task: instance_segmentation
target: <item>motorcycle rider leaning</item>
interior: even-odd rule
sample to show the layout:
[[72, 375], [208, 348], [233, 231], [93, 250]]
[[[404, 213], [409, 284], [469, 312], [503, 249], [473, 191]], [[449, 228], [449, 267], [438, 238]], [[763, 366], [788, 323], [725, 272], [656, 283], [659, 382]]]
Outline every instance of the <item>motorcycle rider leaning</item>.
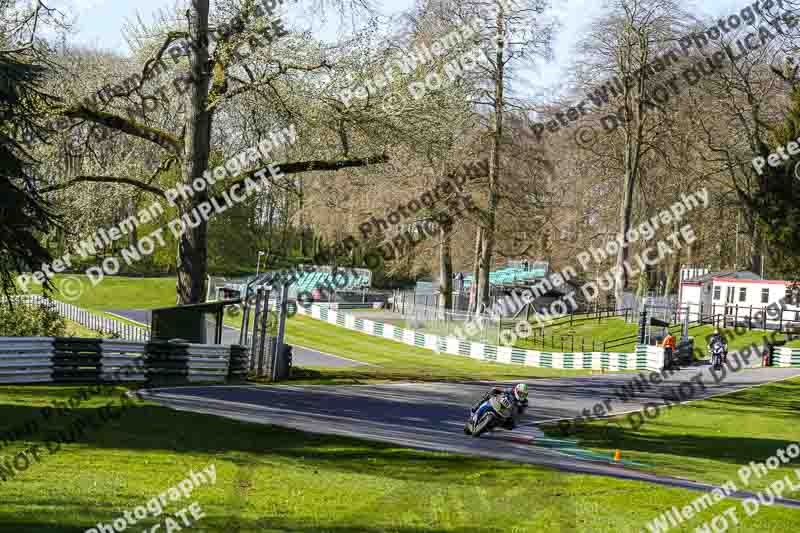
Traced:
[[523, 414], [528, 405], [528, 387], [525, 383], [520, 383], [511, 388], [494, 387], [470, 409], [472, 414], [485, 402], [494, 396], [505, 395], [511, 400], [515, 408], [515, 414], [505, 419], [501, 427], [512, 431], [516, 426], [516, 417]]
[[723, 362], [726, 362], [727, 359], [728, 347], [727, 343], [724, 337], [720, 333], [719, 329], [715, 329], [713, 334], [710, 338], [708, 343], [708, 347], [711, 351], [717, 343], [721, 344], [723, 352]]

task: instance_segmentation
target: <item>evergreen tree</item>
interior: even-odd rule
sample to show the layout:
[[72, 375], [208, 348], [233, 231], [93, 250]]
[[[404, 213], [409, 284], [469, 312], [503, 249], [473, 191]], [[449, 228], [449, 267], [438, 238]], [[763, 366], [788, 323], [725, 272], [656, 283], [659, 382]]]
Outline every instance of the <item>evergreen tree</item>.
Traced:
[[[800, 153], [786, 161], [781, 166], [775, 167], [768, 164], [764, 166], [764, 176], [760, 181], [758, 189], [748, 200], [758, 217], [761, 232], [768, 247], [767, 254], [770, 259], [770, 269], [788, 279], [793, 280], [800, 279]], [[795, 85], [792, 92], [791, 105], [783, 121], [773, 132], [772, 148], [761, 147], [762, 157], [766, 158], [779, 147], [783, 147], [787, 154], [786, 146], [800, 137], [800, 86]]]
[[18, 141], [18, 132], [36, 135], [44, 134], [43, 129], [36, 124], [37, 109], [47, 97], [39, 90], [39, 83], [44, 71], [42, 67], [21, 62], [12, 55], [0, 53], [0, 286], [5, 295], [15, 292], [14, 279], [18, 273], [28, 270], [38, 270], [42, 264], [51, 262], [51, 256], [39, 241], [39, 237], [57, 222], [41, 197], [37, 194], [32, 174], [33, 160], [30, 155]]

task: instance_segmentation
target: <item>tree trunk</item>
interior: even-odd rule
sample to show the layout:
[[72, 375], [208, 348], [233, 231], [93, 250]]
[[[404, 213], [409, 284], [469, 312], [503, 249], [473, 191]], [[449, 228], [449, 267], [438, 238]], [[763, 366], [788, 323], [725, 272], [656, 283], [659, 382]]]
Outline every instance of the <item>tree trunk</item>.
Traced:
[[489, 304], [489, 281], [493, 255], [498, 183], [501, 167], [500, 163], [502, 135], [503, 135], [504, 87], [504, 11], [502, 3], [497, 3], [496, 27], [495, 90], [494, 117], [495, 121], [492, 139], [491, 162], [489, 170], [489, 184], [487, 208], [480, 265], [480, 282], [478, 288], [477, 306], [478, 311], [481, 304]]
[[[646, 298], [649, 290], [648, 276], [646, 271], [644, 271], [639, 274], [639, 278], [637, 284], [637, 292], [636, 294], [637, 298], [641, 300]], [[617, 307], [618, 309], [621, 303], [617, 303]], [[617, 301], [621, 302], [622, 300]]]
[[675, 268], [679, 260], [679, 256], [676, 260], [667, 262], [666, 272], [665, 273], [666, 275], [663, 294], [664, 298], [668, 297], [671, 291], [675, 276]]
[[[623, 236], [627, 235], [631, 225], [633, 201], [633, 195], [635, 187], [636, 173], [631, 156], [630, 151], [626, 145], [625, 160], [625, 171], [623, 189], [623, 196], [620, 211], [620, 231]], [[622, 305], [624, 292], [629, 282], [627, 271], [624, 267], [624, 263], [628, 261], [630, 248], [627, 246], [622, 246], [619, 251], [616, 258], [616, 269], [617, 277], [614, 288], [615, 304], [618, 309]]]
[[275, 201], [273, 196], [271, 192], [268, 198], [267, 223], [267, 244], [266, 246], [268, 254], [272, 252], [273, 233], [273, 222]]
[[439, 277], [440, 279], [439, 284], [440, 300], [441, 316], [446, 319], [447, 313], [452, 310], [452, 301], [453, 285], [452, 283], [453, 275], [451, 249], [451, 242], [452, 228], [442, 225], [440, 228], [440, 234], [441, 242], [440, 246]]
[[281, 245], [282, 254], [287, 257], [291, 255], [292, 241], [288, 231], [289, 225], [289, 202], [288, 193], [284, 193], [283, 221]]
[[[131, 247], [136, 246], [139, 240], [138, 235], [138, 227], [135, 225], [133, 225], [129, 234], [129, 246]], [[135, 198], [130, 198], [128, 205], [128, 209], [127, 216], [137, 216], [137, 206]]]
[[758, 231], [758, 227], [754, 222], [752, 229], [750, 247], [750, 271], [760, 276], [762, 272], [762, 257], [761, 253], [762, 247], [760, 232]]
[[297, 184], [299, 193], [298, 198], [298, 211], [299, 217], [300, 239], [300, 256], [305, 259], [307, 251], [306, 242], [307, 230], [304, 217], [304, 200], [303, 179], [298, 177], [298, 182]]
[[[190, 43], [189, 56], [191, 83], [186, 94], [187, 112], [182, 171], [182, 182], [190, 187], [194, 179], [202, 176], [207, 169], [210, 150], [211, 115], [206, 109], [210, 82], [208, 46], [208, 26], [209, 0], [192, 0], [192, 8], [187, 10]], [[207, 221], [200, 220], [194, 229], [187, 224], [179, 240], [177, 263], [177, 291], [179, 304], [201, 303], [205, 301], [208, 266], [207, 249]], [[188, 215], [196, 207], [208, 199], [208, 194], [204, 190], [182, 201], [178, 205], [180, 215]]]
[[[675, 256], [667, 260], [666, 265], [666, 275], [664, 291], [664, 298], [668, 298], [676, 279], [680, 277], [680, 269], [682, 253], [679, 250]], [[676, 221], [673, 226], [675, 232], [679, 231], [679, 225]], [[690, 255], [691, 253], [690, 248], [686, 251]]]
[[482, 247], [482, 228], [479, 224], [476, 229], [476, 235], [472, 275], [472, 283], [470, 287], [469, 302], [468, 313], [476, 313], [478, 308], [477, 300], [478, 290], [478, 284], [480, 260]]

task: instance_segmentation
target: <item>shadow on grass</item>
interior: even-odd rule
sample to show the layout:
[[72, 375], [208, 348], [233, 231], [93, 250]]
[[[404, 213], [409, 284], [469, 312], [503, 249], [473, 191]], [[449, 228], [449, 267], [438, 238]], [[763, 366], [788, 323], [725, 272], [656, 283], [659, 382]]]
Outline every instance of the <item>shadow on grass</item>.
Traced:
[[[384, 526], [366, 527], [362, 524], [329, 526], [325, 525], [309, 525], [307, 521], [291, 520], [281, 516], [266, 516], [255, 519], [243, 519], [232, 514], [226, 516], [215, 513], [213, 517], [209, 515], [194, 523], [189, 530], [212, 533], [247, 533], [268, 531], [272, 532], [311, 533], [477, 533], [501, 533], [509, 530], [499, 526], [441, 528]], [[61, 524], [42, 521], [4, 521], [0, 526], [0, 533], [80, 533], [87, 530], [88, 524]], [[175, 517], [176, 522], [182, 526], [180, 519]], [[163, 524], [161, 530], [165, 530]]]
[[[267, 512], [255, 519], [248, 499], [258, 497], [260, 493], [248, 494], [254, 486], [252, 474], [260, 469], [289, 469], [300, 475], [317, 476], [324, 480], [342, 474], [410, 482], [431, 483], [448, 487], [501, 486], [508, 479], [528, 478], [538, 485], [549, 485], [559, 474], [504, 462], [448, 454], [416, 451], [395, 446], [340, 437], [305, 433], [271, 426], [247, 423], [215, 416], [189, 413], [151, 405], [137, 405], [102, 427], [87, 431], [72, 444], [64, 444], [58, 453], [69, 452], [67, 466], [61, 458], [57, 467], [69, 480], [69, 472], [91, 471], [96, 463], [107, 463], [109, 456], [121, 461], [132, 459], [146, 471], [148, 462], [161, 462], [153, 454], [181, 457], [187, 454], [205, 454], [217, 461], [238, 466], [233, 490], [220, 504], [222, 511], [209, 509], [206, 516], [195, 529], [215, 532], [284, 531], [316, 533], [380, 532], [425, 533], [463, 532], [468, 533], [508, 531], [499, 525], [445, 528], [394, 524], [388, 516], [385, 526], [366, 515], [337, 516], [333, 524], [321, 524]], [[37, 513], [0, 515], [0, 532], [84, 532], [92, 523], [75, 523], [100, 512], [106, 521], [117, 514], [99, 504], [88, 506], [76, 503], [82, 498], [71, 488], [64, 484], [52, 487], [63, 497], [58, 502], [42, 495], [42, 500], [28, 496], [23, 502], [5, 501], [10, 507], [37, 506]], [[70, 414], [42, 422], [38, 433], [26, 437], [24, 442], [13, 442], [1, 453], [8, 456], [31, 444], [42, 444], [47, 438], [69, 426], [73, 420], [89, 415], [107, 400], [97, 398], [94, 405], [80, 406]], [[38, 407], [0, 403], [0, 432], [41, 416]], [[25, 483], [28, 472], [20, 472], [15, 479], [0, 483], [0, 490], [14, 492], [16, 483]], [[41, 464], [32, 464], [29, 468], [53, 468], [49, 454], [43, 451]], [[119, 455], [120, 451], [129, 452], [129, 457]]]
[[[645, 462], [675, 465], [674, 459], [659, 460], [658, 456], [681, 456], [697, 460], [709, 460], [739, 465], [754, 461], [762, 462], [780, 449], [797, 442], [794, 430], [800, 423], [800, 382], [784, 382], [771, 384], [680, 406], [680, 418], [673, 412], [647, 422], [635, 430], [624, 416], [593, 422], [568, 432], [568, 437], [579, 441], [581, 447], [634, 451], [650, 456]], [[747, 424], [747, 432], [764, 436], [738, 436], [732, 424]], [[544, 428], [549, 435], [558, 438], [567, 437], [555, 424]], [[691, 470], [686, 464], [677, 466]]]
[[[501, 368], [488, 379], [476, 379], [474, 374], [468, 372], [460, 373], [456, 370], [448, 371], [447, 376], [439, 370], [434, 370], [427, 374], [424, 370], [405, 371], [401, 370], [383, 370], [377, 367], [367, 371], [295, 367], [292, 371], [289, 381], [298, 383], [331, 384], [364, 384], [378, 381], [419, 382], [464, 383], [480, 383], [494, 381], [527, 381], [541, 379], [551, 379], [561, 377], [557, 375], [547, 376], [534, 376], [514, 372], [512, 368]], [[253, 378], [252, 381], [256, 383], [268, 383], [266, 379]]]
[[[41, 445], [42, 465], [46, 465], [49, 453], [45, 451], [45, 441], [54, 441], [62, 431], [74, 437], [74, 442], [64, 443], [59, 452], [81, 449], [75, 460], [91, 462], [93, 453], [101, 453], [105, 450], [127, 450], [134, 452], [202, 453], [237, 462], [243, 461], [235, 458], [238, 453], [250, 454], [245, 463], [269, 464], [280, 458], [322, 470], [390, 477], [399, 480], [429, 480], [432, 476], [445, 477], [451, 484], [470, 484], [470, 474], [487, 469], [485, 460], [463, 456], [416, 451], [391, 445], [334, 436], [307, 433], [273, 426], [242, 422], [220, 417], [173, 410], [159, 406], [142, 405], [131, 408], [118, 419], [110, 421], [101, 427], [73, 435], [67, 430], [75, 419], [91, 415], [92, 408], [78, 408], [73, 414], [42, 421], [38, 409], [18, 406], [0, 405], [0, 433], [33, 419], [40, 420], [39, 431], [7, 445], [0, 453], [10, 457], [33, 444]], [[514, 464], [498, 462], [491, 469], [499, 471], [516, 468]], [[32, 463], [30, 469], [43, 467]], [[494, 477], [490, 471], [486, 478]]]

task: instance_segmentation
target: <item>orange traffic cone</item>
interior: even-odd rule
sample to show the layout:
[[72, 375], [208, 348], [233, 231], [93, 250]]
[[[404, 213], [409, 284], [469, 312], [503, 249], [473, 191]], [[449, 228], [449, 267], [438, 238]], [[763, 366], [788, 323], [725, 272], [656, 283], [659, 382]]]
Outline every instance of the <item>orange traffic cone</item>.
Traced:
[[615, 452], [614, 456], [614, 460], [615, 462], [619, 462], [621, 459], [621, 452], [618, 448]]

